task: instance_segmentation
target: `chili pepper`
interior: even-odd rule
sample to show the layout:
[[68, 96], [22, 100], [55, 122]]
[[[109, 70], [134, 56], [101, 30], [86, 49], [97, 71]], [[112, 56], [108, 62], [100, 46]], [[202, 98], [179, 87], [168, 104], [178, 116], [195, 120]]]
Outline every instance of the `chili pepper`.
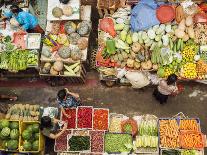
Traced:
[[78, 117], [77, 126], [79, 128], [92, 128], [92, 108], [88, 107], [80, 107], [78, 108], [77, 117]]
[[96, 130], [108, 130], [108, 119], [109, 113], [108, 115], [108, 110], [104, 109], [96, 109], [94, 110], [93, 125], [93, 129]]

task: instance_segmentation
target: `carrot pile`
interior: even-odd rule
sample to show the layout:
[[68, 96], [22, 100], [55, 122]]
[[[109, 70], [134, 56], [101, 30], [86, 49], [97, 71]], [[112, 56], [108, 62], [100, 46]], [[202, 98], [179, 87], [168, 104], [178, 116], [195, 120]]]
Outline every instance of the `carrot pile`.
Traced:
[[200, 127], [199, 129], [199, 125], [196, 120], [181, 120], [180, 123], [180, 130], [188, 130], [199, 131]]
[[198, 132], [186, 132], [180, 135], [181, 145], [182, 148], [191, 149], [197, 149], [195, 148], [199, 149], [204, 147], [203, 138], [202, 134]]
[[179, 146], [179, 127], [176, 121], [177, 120], [160, 120], [160, 126], [159, 130], [160, 136], [160, 143], [161, 147], [174, 148], [180, 147]]

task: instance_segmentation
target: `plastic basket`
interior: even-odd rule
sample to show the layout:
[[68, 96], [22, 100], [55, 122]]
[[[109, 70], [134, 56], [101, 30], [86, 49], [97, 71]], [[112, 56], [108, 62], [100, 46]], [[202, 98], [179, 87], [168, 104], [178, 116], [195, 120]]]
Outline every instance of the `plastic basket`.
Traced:
[[[19, 144], [18, 143], [18, 147], [17, 150], [10, 150], [2, 148], [2, 142], [4, 141], [0, 141], [0, 151], [6, 151], [13, 152], [17, 152], [18, 151], [20, 147], [19, 148]], [[19, 126], [19, 142], [20, 144], [20, 136], [21, 130], [20, 126], [21, 124], [19, 120], [9, 120], [9, 122], [18, 122]]]
[[[75, 115], [76, 119], [75, 117], [75, 121], [74, 124], [75, 122], [75, 127], [73, 128], [74, 127], [69, 127], [69, 123], [68, 125], [68, 129], [75, 129], [77, 126], [77, 108], [68, 108], [76, 111], [75, 112], [76, 114]], [[63, 116], [62, 111], [60, 115], [60, 120], [64, 121], [63, 120]], [[72, 121], [68, 119], [68, 124], [69, 122], [70, 121]], [[66, 108], [66, 110], [67, 110], [67, 109]]]
[[[109, 117], [110, 113], [109, 115], [109, 109], [105, 108], [94, 108], [93, 111], [93, 130], [102, 131], [107, 131], [109, 128]], [[95, 121], [94, 123], [94, 117], [95, 115], [94, 114], [97, 109], [97, 111], [100, 110], [106, 110], [108, 113], [108, 120], [107, 124], [108, 122], [107, 129], [103, 130], [99, 129], [95, 129], [94, 126]]]
[[[39, 135], [39, 149], [36, 151], [24, 151], [23, 148], [23, 140], [22, 136], [20, 136], [20, 140], [19, 147], [19, 149], [20, 147], [19, 152], [24, 153], [37, 153], [43, 150], [44, 149], [44, 145], [45, 141], [44, 137], [41, 132], [39, 128], [40, 137]], [[26, 128], [27, 125], [30, 125], [36, 123], [40, 124], [39, 123], [38, 121], [24, 121], [26, 122], [21, 122], [20, 132], [22, 135], [22, 133]]]
[[[100, 154], [104, 153], [104, 143], [104, 139], [105, 131], [101, 131], [93, 130], [91, 131], [89, 131], [89, 133], [91, 136], [91, 150], [90, 151], [94, 154]], [[100, 132], [101, 135], [102, 133], [101, 137], [102, 135], [102, 140], [103, 146], [102, 150], [103, 150], [102, 152], [96, 152], [98, 151], [94, 152], [92, 149], [93, 144], [92, 146], [93, 142], [92, 139], [93, 135], [92, 137], [92, 132]]]
[[124, 115], [122, 114], [110, 113], [109, 122], [109, 132], [115, 132], [115, 131], [111, 130], [111, 124], [112, 118], [115, 118], [120, 119], [120, 131], [116, 131], [117, 132], [120, 132], [121, 134], [121, 121], [124, 120]]
[[[184, 120], [196, 120], [198, 127], [198, 131], [201, 131], [200, 120], [199, 118], [183, 118], [185, 119], [180, 119], [179, 122], [179, 129], [180, 127], [181, 121]], [[181, 130], [181, 129], [180, 128], [180, 130]]]

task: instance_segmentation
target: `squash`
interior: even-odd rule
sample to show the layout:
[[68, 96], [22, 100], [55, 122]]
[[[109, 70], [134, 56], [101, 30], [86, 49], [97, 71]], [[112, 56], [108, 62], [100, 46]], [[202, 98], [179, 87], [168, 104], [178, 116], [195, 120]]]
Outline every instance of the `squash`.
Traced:
[[136, 43], [133, 43], [132, 48], [133, 52], [138, 53], [140, 51], [141, 47], [141, 46], [138, 42], [134, 42]]
[[80, 50], [85, 50], [88, 46], [88, 40], [86, 38], [82, 37], [78, 40], [77, 45], [78, 46]]
[[142, 62], [141, 61], [141, 66], [143, 70], [150, 70], [152, 67], [152, 63], [149, 59], [148, 61]]
[[127, 67], [133, 68], [134, 66], [134, 60], [132, 59], [127, 59]]
[[76, 61], [81, 59], [82, 57], [82, 53], [78, 47], [76, 46], [72, 48], [71, 49], [71, 56], [72, 60]]
[[79, 39], [80, 39], [80, 35], [77, 33], [72, 33], [69, 35], [69, 39], [70, 43], [76, 45]]
[[50, 70], [50, 74], [53, 75], [58, 75], [58, 71], [55, 70], [53, 66], [52, 66]]
[[41, 54], [46, 57], [48, 58], [52, 56], [51, 49], [51, 48], [47, 46], [43, 46]]
[[179, 5], [176, 9], [175, 11], [176, 13], [176, 17], [175, 18], [177, 23], [179, 23], [183, 20], [185, 16], [184, 12], [183, 7]]
[[51, 64], [48, 62], [44, 64], [42, 71], [43, 74], [48, 74], [49, 73], [51, 68]]
[[135, 69], [138, 69], [136, 70], [140, 69], [141, 65], [139, 62], [135, 61], [134, 60], [134, 65], [133, 65]]
[[63, 10], [62, 9], [58, 7], [54, 7], [52, 10], [52, 15], [56, 18], [60, 18], [63, 14]]
[[77, 32], [82, 36], [84, 36], [88, 34], [90, 32], [91, 26], [90, 22], [86, 21], [82, 21], [82, 22], [78, 24], [77, 28]]
[[61, 61], [56, 61], [53, 65], [53, 69], [59, 72], [63, 70], [63, 62]]
[[71, 48], [64, 46], [63, 46], [58, 50], [58, 54], [61, 58], [65, 59], [68, 59], [71, 55]]
[[63, 14], [68, 17], [72, 15], [73, 13], [73, 8], [70, 6], [67, 5], [63, 6], [63, 7], [62, 11], [63, 9]]
[[75, 32], [77, 28], [75, 23], [71, 21], [69, 21], [65, 23], [64, 26], [65, 32], [68, 34], [74, 33]]
[[59, 34], [57, 38], [57, 42], [62, 45], [66, 43], [68, 40], [68, 39], [67, 35], [63, 34]]

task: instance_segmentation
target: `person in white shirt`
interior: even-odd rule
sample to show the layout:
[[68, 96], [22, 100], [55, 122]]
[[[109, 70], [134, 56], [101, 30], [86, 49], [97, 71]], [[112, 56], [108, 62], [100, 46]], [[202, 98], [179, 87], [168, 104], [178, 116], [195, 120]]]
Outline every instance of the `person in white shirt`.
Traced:
[[172, 75], [168, 76], [167, 80], [161, 80], [159, 83], [158, 87], [154, 90], [153, 95], [156, 99], [156, 100], [160, 102], [160, 104], [163, 104], [167, 102], [168, 98], [168, 96], [177, 91], [178, 91], [178, 89], [176, 85], [177, 77], [178, 76], [174, 74], [170, 74]]

